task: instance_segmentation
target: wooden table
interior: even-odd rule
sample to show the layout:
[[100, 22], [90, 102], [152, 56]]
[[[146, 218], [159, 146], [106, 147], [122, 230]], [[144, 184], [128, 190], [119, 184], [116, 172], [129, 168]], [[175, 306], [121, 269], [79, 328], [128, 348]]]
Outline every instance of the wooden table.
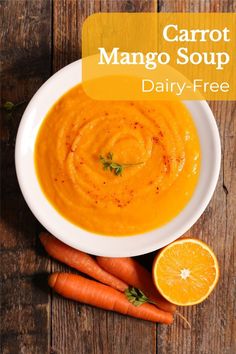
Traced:
[[[192, 330], [185, 329], [182, 322], [178, 318], [173, 326], [157, 325], [100, 310], [66, 300], [50, 292], [47, 286], [47, 274], [53, 271], [67, 268], [48, 258], [39, 243], [38, 235], [42, 227], [33, 216], [23, 199], [17, 183], [14, 165], [14, 146], [17, 129], [26, 103], [20, 104], [11, 116], [2, 113], [1, 125], [2, 165], [2, 206], [1, 229], [3, 289], [2, 296], [3, 307], [2, 322], [2, 353], [42, 354], [46, 353], [69, 354], [216, 354], [236, 354], [236, 331], [234, 314], [235, 306], [235, 212], [236, 181], [235, 174], [236, 151], [235, 136], [235, 102], [211, 102], [210, 105], [215, 115], [221, 136], [222, 146], [222, 161], [220, 177], [213, 199], [204, 214], [188, 233], [206, 241], [214, 250], [219, 260], [221, 272], [220, 280], [216, 290], [205, 302], [197, 306], [181, 309], [181, 313], [188, 318], [192, 325]], [[232, 0], [161, 0], [157, 2], [153, 0], [51, 0], [1, 0], [0, 9], [2, 20], [0, 35], [1, 39], [2, 71], [2, 103], [8, 100], [16, 103], [27, 102], [47, 78], [63, 66], [81, 57], [81, 26], [86, 17], [95, 12], [127, 11], [200, 12], [235, 12], [236, 2]], [[152, 254], [140, 258], [145, 264], [151, 265]]]

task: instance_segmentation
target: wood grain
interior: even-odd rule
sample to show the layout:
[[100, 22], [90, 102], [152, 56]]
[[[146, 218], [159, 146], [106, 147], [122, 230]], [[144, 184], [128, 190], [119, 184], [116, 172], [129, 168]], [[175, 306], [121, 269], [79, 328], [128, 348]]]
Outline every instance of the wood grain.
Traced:
[[[37, 232], [39, 225], [29, 210], [22, 196], [17, 183], [14, 165], [14, 146], [17, 129], [25, 103], [14, 112], [13, 117], [7, 117], [2, 111], [1, 122], [1, 221], [0, 225], [1, 243], [1, 275], [3, 290], [3, 294], [1, 298], [2, 306], [1, 332], [2, 336], [2, 353], [16, 354], [21, 353], [29, 353], [40, 354], [48, 352], [49, 344], [48, 340], [50, 331], [49, 310], [49, 297], [44, 284], [46, 279], [44, 275], [48, 267], [49, 260], [38, 253]], [[29, 100], [38, 88], [50, 75], [50, 54], [51, 50], [50, 25], [51, 18], [49, 1], [0, 1], [1, 23], [0, 37], [1, 47], [1, 102], [9, 100], [17, 103]]]

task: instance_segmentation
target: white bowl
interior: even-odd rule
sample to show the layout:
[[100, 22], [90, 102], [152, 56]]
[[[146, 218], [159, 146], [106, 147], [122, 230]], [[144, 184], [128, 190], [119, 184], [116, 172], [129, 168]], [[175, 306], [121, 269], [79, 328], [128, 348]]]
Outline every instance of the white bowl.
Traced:
[[196, 189], [190, 201], [178, 216], [162, 227], [136, 236], [118, 237], [106, 236], [94, 234], [78, 227], [61, 216], [50, 203], [42, 192], [36, 175], [34, 163], [34, 145], [39, 128], [46, 114], [51, 107], [64, 93], [77, 84], [81, 82], [82, 76], [81, 59], [60, 70], [47, 81], [37, 92], [31, 100], [24, 113], [19, 127], [16, 141], [15, 154], [16, 171], [21, 190], [28, 205], [33, 213], [49, 232], [65, 243], [73, 247], [92, 254], [97, 255], [116, 257], [133, 256], [144, 254], [158, 249], [175, 240], [187, 231], [199, 218], [207, 206], [214, 192], [219, 174], [221, 155], [219, 134], [213, 114], [205, 101], [185, 101], [184, 103], [191, 113], [199, 135], [202, 155], [200, 175]]

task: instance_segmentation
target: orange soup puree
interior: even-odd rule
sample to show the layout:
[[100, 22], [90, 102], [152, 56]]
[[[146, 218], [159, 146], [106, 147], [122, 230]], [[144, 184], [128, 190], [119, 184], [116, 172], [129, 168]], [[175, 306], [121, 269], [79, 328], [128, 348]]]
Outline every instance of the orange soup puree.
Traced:
[[[200, 161], [200, 147], [198, 135], [191, 116], [183, 104], [177, 101], [147, 101], [143, 102], [135, 101], [94, 101], [83, 92], [82, 86], [78, 85], [70, 90], [55, 103], [44, 120], [38, 134], [35, 147], [35, 162], [38, 178], [43, 191], [50, 202], [60, 214], [73, 223], [95, 233], [119, 236], [137, 234], [162, 226], [179, 214], [189, 201], [195, 189], [199, 177]], [[116, 169], [103, 169], [106, 161], [124, 166], [123, 170], [116, 175]]]

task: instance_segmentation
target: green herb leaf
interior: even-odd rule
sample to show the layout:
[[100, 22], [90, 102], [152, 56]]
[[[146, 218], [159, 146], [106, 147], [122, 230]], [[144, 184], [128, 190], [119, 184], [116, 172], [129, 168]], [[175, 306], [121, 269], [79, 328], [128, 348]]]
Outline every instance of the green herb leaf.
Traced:
[[154, 302], [150, 301], [148, 297], [139, 289], [133, 287], [129, 287], [125, 290], [125, 294], [129, 302], [133, 304], [133, 305], [137, 307], [145, 303], [152, 303]]
[[109, 152], [107, 155], [108, 160], [112, 160], [113, 158], [113, 153]]
[[113, 161], [113, 154], [114, 153], [110, 152], [105, 157], [101, 155], [99, 157], [100, 160], [103, 165], [103, 169], [105, 170], [109, 170], [108, 169], [112, 172], [117, 176], [121, 176], [123, 172], [124, 168], [131, 167], [137, 165], [143, 164], [143, 162], [131, 164], [124, 164], [118, 163]]
[[14, 103], [13, 103], [10, 101], [6, 101], [3, 105], [3, 107], [6, 111], [11, 112], [15, 107]]
[[121, 166], [119, 166], [115, 168], [115, 174], [118, 175], [122, 175], [123, 169], [123, 167]]
[[16, 111], [16, 109], [28, 101], [24, 101], [20, 102], [14, 104], [14, 103], [10, 101], [6, 101], [3, 105], [0, 106], [0, 109], [4, 111], [5, 111], [5, 117], [8, 119], [12, 119], [15, 111]]

